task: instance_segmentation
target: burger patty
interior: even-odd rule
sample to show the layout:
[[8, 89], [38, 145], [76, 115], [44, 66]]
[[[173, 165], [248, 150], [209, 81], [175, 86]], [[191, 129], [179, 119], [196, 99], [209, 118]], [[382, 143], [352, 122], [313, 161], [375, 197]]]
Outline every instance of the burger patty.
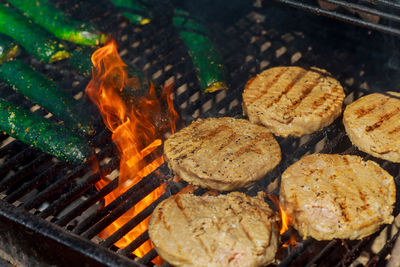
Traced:
[[312, 133], [332, 123], [340, 114], [345, 95], [342, 87], [338, 81], [333, 78], [324, 70], [313, 68], [310, 70], [292, 66], [293, 67], [277, 67], [266, 70], [259, 74], [248, 82], [243, 93], [243, 112], [248, 116], [250, 121], [254, 123], [263, 125], [272, 131], [275, 135], [283, 137], [292, 136], [299, 137], [303, 135]]
[[154, 211], [149, 222], [149, 235], [159, 255], [166, 261], [175, 266], [236, 266], [240, 267], [253, 266], [264, 266], [273, 261], [278, 247], [278, 228], [276, 224], [277, 218], [261, 197], [250, 197], [242, 193], [235, 192], [227, 195], [211, 196], [205, 196], [201, 197], [190, 194], [175, 195], [161, 202]]
[[376, 157], [399, 163], [400, 161], [400, 93], [394, 92], [387, 92], [385, 93], [375, 93], [362, 97], [346, 107], [343, 117], [343, 122], [347, 133], [352, 143], [358, 147], [359, 149]]
[[279, 145], [273, 136], [266, 128], [253, 124], [246, 120], [226, 117], [222, 118], [199, 119], [168, 138], [164, 144], [164, 156], [170, 169], [179, 177], [192, 184], [223, 191], [231, 190], [247, 186], [256, 180], [260, 179], [276, 166], [278, 165], [281, 159], [281, 151]]
[[314, 154], [304, 157], [284, 171], [281, 182], [280, 195], [280, 201], [283, 208], [288, 214], [290, 218], [290, 224], [305, 238], [310, 236], [318, 240], [330, 240], [335, 238], [346, 239], [360, 239], [377, 231], [380, 225], [392, 223], [393, 219], [392, 213], [396, 195], [396, 190], [393, 177], [384, 170], [376, 163], [372, 161], [363, 161], [360, 156], [342, 155]]

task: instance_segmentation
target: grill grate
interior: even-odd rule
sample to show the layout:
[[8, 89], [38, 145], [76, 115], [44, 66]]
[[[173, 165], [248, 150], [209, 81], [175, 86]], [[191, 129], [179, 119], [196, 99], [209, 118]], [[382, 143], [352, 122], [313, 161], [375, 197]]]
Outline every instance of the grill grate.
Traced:
[[395, 35], [400, 37], [400, 28], [398, 24], [400, 21], [400, 5], [394, 1], [371, 1], [363, 0], [359, 1], [343, 0], [309, 0], [305, 1], [291, 0], [275, 0], [277, 1], [315, 14], [322, 15], [340, 20], [345, 22]]
[[[196, 80], [196, 76], [186, 49], [175, 31], [170, 25], [171, 6], [161, 1], [154, 12], [164, 14], [152, 23], [141, 28], [127, 22], [112, 9], [107, 1], [93, 8], [94, 0], [80, 2], [76, 1], [57, 1], [60, 7], [82, 19], [89, 19], [116, 37], [124, 62], [136, 65], [157, 83], [162, 84], [168, 80], [175, 83], [174, 103], [185, 125], [198, 117], [231, 116], [241, 117], [241, 93], [247, 80], [266, 68], [283, 65], [316, 66], [329, 70], [346, 88], [346, 105], [368, 92], [388, 90], [398, 90], [400, 64], [393, 52], [396, 43], [386, 35], [345, 24], [339, 26], [322, 17], [308, 16], [301, 12], [272, 2], [264, 2], [262, 7], [256, 7], [238, 0], [230, 1], [232, 12], [225, 15], [223, 4], [218, 12], [210, 9], [218, 7], [219, 0], [214, 6], [209, 0], [190, 8], [201, 10], [210, 10], [210, 15], [203, 18], [213, 30], [230, 74], [231, 89], [213, 94], [202, 94]], [[104, 265], [121, 266], [136, 264], [152, 265], [151, 260], [158, 256], [154, 249], [141, 258], [135, 258], [131, 253], [148, 239], [147, 230], [124, 248], [119, 249], [113, 244], [149, 216], [156, 205], [162, 200], [187, 188], [188, 184], [182, 181], [176, 182], [165, 164], [105, 207], [102, 198], [118, 186], [116, 179], [97, 192], [93, 185], [101, 176], [92, 173], [88, 164], [76, 166], [61, 162], [1, 133], [0, 166], [0, 223], [6, 218], [15, 222], [17, 226], [24, 225], [40, 236], [48, 236], [81, 255]], [[289, 251], [283, 248], [277, 253], [281, 266], [335, 266], [362, 263], [371, 265], [382, 263], [390, 252], [399, 234], [395, 223], [360, 241], [342, 241], [318, 242], [310, 238]], [[280, 174], [290, 165], [306, 154], [315, 152], [356, 154], [375, 160], [395, 177], [397, 185], [400, 171], [397, 165], [373, 158], [356, 150], [348, 141], [340, 118], [323, 130], [302, 138], [277, 138], [282, 150], [282, 163], [263, 179], [250, 188], [242, 191], [252, 195], [261, 190], [277, 194]], [[67, 61], [46, 66], [27, 55], [22, 55], [22, 59], [58, 82], [70, 93], [76, 97], [79, 104], [95, 117], [99, 132], [91, 141], [96, 149], [102, 175], [108, 175], [118, 168], [119, 164], [116, 149], [111, 141], [110, 134], [104, 127], [95, 108], [81, 93], [89, 80], [70, 69]], [[105, 240], [100, 240], [96, 235], [163, 182], [167, 184], [166, 192], [158, 199]], [[0, 95], [42, 116], [48, 116], [47, 112], [14, 92], [4, 84], [0, 84]], [[371, 248], [376, 238], [389, 232], [394, 233], [382, 247], [373, 252]], [[206, 194], [208, 190], [196, 187], [194, 193], [198, 195]], [[399, 5], [387, 1], [374, 1], [381, 4]], [[365, 253], [369, 254], [366, 260], [359, 258]], [[93, 10], [89, 18], [84, 10]], [[397, 216], [400, 205], [394, 210]], [[54, 117], [48, 119], [58, 122]], [[216, 12], [221, 16], [212, 16]], [[51, 233], [43, 229], [51, 229]]]

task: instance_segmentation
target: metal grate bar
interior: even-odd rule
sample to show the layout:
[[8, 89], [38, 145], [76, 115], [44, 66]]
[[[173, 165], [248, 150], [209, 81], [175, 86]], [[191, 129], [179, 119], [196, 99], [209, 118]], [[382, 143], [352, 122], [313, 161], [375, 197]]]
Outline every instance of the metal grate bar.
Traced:
[[0, 158], [4, 157], [5, 156], [13, 151], [19, 150], [22, 145], [23, 145], [22, 142], [18, 141], [19, 140], [15, 140], [1, 148], [0, 149]]
[[54, 164], [45, 170], [45, 171], [28, 182], [23, 184], [22, 186], [12, 193], [5, 198], [5, 199], [8, 203], [12, 203], [26, 194], [36, 188], [47, 180], [56, 175], [63, 169], [67, 166], [67, 163], [61, 162]]
[[50, 196], [65, 186], [81, 175], [82, 175], [87, 171], [88, 167], [88, 163], [85, 163], [76, 168], [70, 173], [58, 180], [54, 183], [49, 186], [35, 197], [35, 198], [23, 204], [22, 206], [25, 210], [29, 210], [38, 206]]
[[18, 171], [13, 175], [5, 179], [0, 182], [0, 191], [3, 191], [7, 189], [11, 186], [22, 180], [24, 178], [33, 172], [43, 164], [51, 159], [51, 156], [47, 154], [40, 154], [39, 157], [38, 157]]
[[322, 15], [333, 18], [349, 23], [380, 31], [398, 36], [400, 36], [400, 30], [393, 27], [383, 25], [365, 21], [364, 20], [353, 17], [347, 15], [341, 14], [337, 12], [325, 10], [305, 3], [298, 2], [294, 0], [274, 0], [291, 6], [297, 8], [320, 15]]
[[[118, 197], [112, 202], [102, 209], [97, 211], [97, 213], [89, 217], [85, 220], [80, 223], [73, 231], [74, 233], [81, 234], [94, 224], [106, 216], [128, 199], [144, 186], [153, 182], [153, 180], [159, 180], [158, 177], [153, 178], [156, 174], [158, 169], [156, 171], [144, 178], [136, 184], [129, 189], [123, 194]], [[109, 183], [115, 183], [116, 187], [118, 184], [118, 180], [116, 179]], [[163, 165], [159, 167], [160, 170]]]
[[313, 258], [313, 259], [307, 263], [306, 267], [311, 267], [316, 266], [317, 261], [324, 257], [338, 242], [338, 241], [339, 240], [335, 239], [331, 241]]
[[381, 0], [372, 0], [372, 2], [380, 4], [387, 5], [387, 6], [396, 8], [400, 9], [400, 4], [397, 3], [392, 0], [393, 1]]
[[40, 213], [40, 217], [44, 219], [53, 214], [57, 213], [58, 211], [66, 206], [85, 192], [93, 186], [93, 184], [100, 180], [100, 175], [101, 174], [98, 173], [91, 175], [84, 183], [74, 187], [73, 189], [62, 195], [54, 202], [44, 210]]
[[20, 165], [21, 162], [33, 156], [38, 154], [39, 153], [35, 150], [29, 148], [20, 152], [11, 158], [3, 164], [0, 168], [0, 177], [2, 177], [7, 173], [9, 172], [11, 168], [15, 167]]
[[91, 195], [87, 200], [81, 203], [75, 208], [60, 218], [56, 223], [56, 224], [60, 226], [64, 226], [73, 219], [81, 214], [97, 202], [102, 199], [108, 194], [114, 190], [118, 185], [118, 180], [116, 179], [109, 183], [95, 194]]
[[86, 231], [82, 236], [85, 238], [90, 239], [101, 232], [104, 229], [114, 221], [117, 219], [141, 200], [150, 193], [162, 183], [158, 180], [145, 184], [141, 189], [135, 190], [135, 194], [129, 194], [129, 197], [127, 201], [114, 210], [109, 215], [93, 226]]
[[339, 0], [325, 0], [323, 1], [331, 3], [344, 7], [348, 7], [358, 11], [360, 11], [379, 16], [383, 18], [386, 18], [393, 21], [400, 22], [400, 16], [395, 15], [383, 12], [376, 9], [371, 8], [345, 1]]
[[391, 251], [396, 241], [400, 235], [400, 231], [398, 231], [390, 240], [386, 241], [386, 242], [384, 246], [379, 252], [379, 253], [370, 259], [366, 266], [383, 266], [384, 264], [383, 262], [387, 256]]
[[281, 267], [291, 266], [290, 265], [291, 263], [304, 252], [307, 247], [313, 242], [313, 238], [309, 238], [304, 241], [294, 250], [286, 257], [284, 258], [278, 266]]
[[154, 248], [148, 252], [144, 257], [140, 258], [138, 258], [137, 262], [139, 263], [146, 264], [150, 262], [152, 260], [158, 256], [158, 255], [155, 249]]
[[132, 252], [148, 240], [149, 240], [149, 235], [147, 230], [139, 236], [133, 241], [124, 248], [117, 251], [117, 253], [123, 255], [128, 256], [132, 254]]
[[152, 212], [159, 203], [169, 197], [170, 195], [169, 193], [165, 193], [157, 199], [142, 211], [133, 218], [126, 223], [109, 237], [100, 244], [105, 247], [109, 247], [120, 239], [129, 232], [141, 222], [151, 215]]

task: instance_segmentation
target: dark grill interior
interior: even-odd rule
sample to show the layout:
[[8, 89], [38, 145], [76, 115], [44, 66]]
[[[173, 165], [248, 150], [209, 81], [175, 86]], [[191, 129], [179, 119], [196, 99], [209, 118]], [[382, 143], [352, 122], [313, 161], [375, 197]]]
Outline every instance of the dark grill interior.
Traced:
[[[174, 103], [182, 121], [182, 126], [199, 117], [232, 116], [241, 117], [241, 92], [248, 79], [267, 68], [284, 65], [313, 66], [326, 69], [345, 86], [347, 104], [367, 93], [379, 91], [398, 90], [400, 62], [395, 49], [398, 41], [396, 37], [306, 13], [269, 1], [250, 3], [243, 1], [231, 1], [227, 7], [223, 1], [211, 1], [195, 2], [185, 7], [201, 16], [212, 31], [225, 61], [230, 78], [230, 89], [213, 94], [201, 93], [191, 61], [183, 44], [169, 20], [173, 4], [163, 1], [155, 2], [154, 11], [159, 15], [155, 21], [143, 27], [135, 26], [127, 21], [106, 1], [91, 1], [80, 2], [74, 1], [58, 1], [59, 6], [78, 18], [92, 21], [116, 38], [121, 56], [126, 63], [136, 65], [158, 84], [162, 84], [171, 79], [175, 84]], [[148, 239], [147, 231], [123, 249], [118, 249], [114, 244], [140, 222], [149, 216], [156, 205], [165, 198], [182, 190], [188, 184], [173, 181], [173, 176], [165, 164], [105, 207], [101, 206], [103, 197], [116, 188], [118, 183], [117, 178], [98, 192], [93, 185], [100, 179], [100, 175], [92, 173], [89, 164], [74, 166], [60, 161], [1, 133], [0, 164], [0, 228], [4, 236], [0, 244], [0, 257], [10, 255], [13, 261], [43, 262], [47, 264], [68, 265], [72, 263], [82, 263], [99, 266], [152, 265], [151, 260], [157, 256], [154, 249], [142, 258], [137, 258], [131, 253]], [[395, 223], [360, 241], [336, 240], [321, 243], [311, 239], [300, 242], [296, 248], [281, 248], [278, 253], [279, 266], [335, 266], [382, 265], [387, 261], [399, 234]], [[320, 132], [301, 138], [278, 138], [283, 153], [281, 164], [263, 179], [250, 188], [242, 191], [252, 195], [261, 190], [275, 195], [278, 191], [280, 174], [290, 165], [306, 154], [317, 152], [356, 154], [376, 161], [399, 181], [400, 170], [398, 165], [377, 159], [359, 151], [348, 141], [340, 118]], [[110, 132], [106, 130], [96, 109], [82, 93], [89, 80], [73, 70], [66, 61], [50, 65], [43, 64], [27, 54], [23, 54], [19, 57], [56, 81], [66, 89], [97, 122], [98, 134], [90, 141], [97, 149], [103, 175], [109, 174], [119, 166], [116, 147], [111, 143]], [[101, 231], [163, 182], [167, 183], [166, 193], [108, 238], [101, 241], [97, 236]], [[0, 84], [0, 96], [42, 116], [48, 116], [47, 112], [15, 93], [4, 84]], [[196, 187], [195, 194], [204, 194], [208, 190]], [[395, 207], [395, 217], [399, 212], [400, 204]]]

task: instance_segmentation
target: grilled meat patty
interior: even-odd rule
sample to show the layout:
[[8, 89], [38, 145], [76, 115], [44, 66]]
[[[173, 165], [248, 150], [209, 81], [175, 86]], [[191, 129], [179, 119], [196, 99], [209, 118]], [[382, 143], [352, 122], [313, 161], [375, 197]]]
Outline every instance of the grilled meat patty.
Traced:
[[384, 170], [376, 163], [372, 161], [364, 161], [360, 156], [344, 155], [313, 154], [304, 157], [284, 171], [281, 182], [280, 195], [280, 201], [283, 208], [288, 214], [290, 218], [290, 223], [304, 238], [310, 236], [318, 240], [330, 240], [335, 238], [346, 239], [360, 239], [377, 231], [380, 225], [392, 223], [393, 219], [392, 213], [396, 195], [396, 190], [393, 177]]
[[343, 116], [343, 122], [347, 133], [352, 143], [361, 150], [374, 156], [380, 158], [394, 162], [400, 163], [400, 93], [394, 92], [387, 92], [385, 93], [375, 93], [362, 97], [346, 107]]
[[225, 117], [221, 118], [199, 119], [168, 138], [164, 144], [164, 156], [170, 169], [179, 177], [192, 184], [223, 191], [236, 189], [247, 186], [251, 183], [263, 177], [279, 163], [281, 159], [281, 153], [279, 145], [273, 136], [266, 128], [253, 124], [246, 120]]
[[166, 261], [175, 266], [219, 266], [223, 267], [228, 266], [264, 266], [273, 261], [278, 247], [279, 230], [276, 224], [277, 218], [261, 197], [251, 197], [241, 193], [235, 192], [227, 195], [211, 196], [197, 196], [190, 194], [175, 195], [161, 202], [154, 211], [149, 222], [149, 235], [159, 255]]
[[243, 93], [243, 113], [248, 115], [250, 121], [257, 124], [262, 124], [272, 131], [275, 135], [283, 137], [292, 136], [299, 137], [303, 135], [312, 133], [332, 123], [340, 114], [345, 95], [342, 87], [338, 81], [333, 78], [324, 70], [313, 68], [310, 70], [292, 66], [293, 67], [277, 67], [266, 70], [259, 74], [248, 82]]

